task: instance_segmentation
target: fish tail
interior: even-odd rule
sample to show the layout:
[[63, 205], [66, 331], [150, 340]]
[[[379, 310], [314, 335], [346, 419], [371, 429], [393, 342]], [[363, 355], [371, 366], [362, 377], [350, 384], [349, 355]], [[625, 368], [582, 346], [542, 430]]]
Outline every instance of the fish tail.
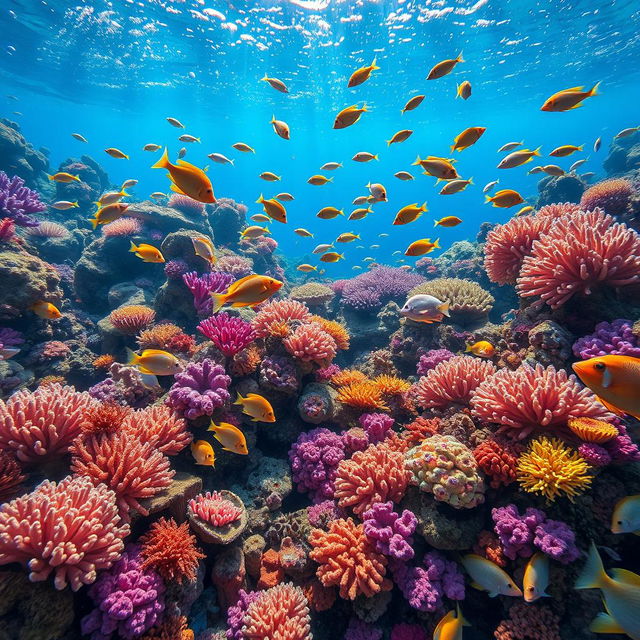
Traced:
[[169, 160], [167, 147], [165, 147], [162, 157], [150, 168], [168, 168], [171, 166]]
[[580, 145], [577, 148], [577, 150], [582, 151], [584, 147], [584, 144]]
[[134, 365], [138, 364], [139, 358], [139, 356], [129, 348], [127, 346], [126, 350], [127, 358], [127, 364], [130, 365]]
[[378, 160], [379, 160], [379, 158], [377, 154], [376, 153], [373, 157], [373, 159]]
[[[333, 177], [330, 178], [326, 181], [331, 182], [333, 181]], [[377, 156], [376, 157], [377, 159]]]
[[447, 317], [450, 317], [450, 314], [449, 309], [450, 303], [447, 301], [438, 306], [438, 310], [444, 315]]
[[344, 216], [345, 214], [344, 215], [344, 210], [339, 210], [338, 214], [339, 212], [339, 216], [340, 215]]
[[72, 207], [77, 208], [79, 207], [79, 205], [78, 201], [74, 201], [76, 202], [72, 202]]
[[439, 224], [439, 220], [434, 220], [434, 227], [437, 227]]
[[441, 248], [441, 246], [439, 244], [439, 238], [437, 238], [433, 244], [434, 248]]
[[365, 102], [363, 105], [361, 110], [364, 112], [369, 112], [370, 110]]
[[243, 405], [245, 399], [243, 397], [239, 392], [236, 392], [237, 396], [235, 402], [233, 402], [233, 405]]
[[540, 146], [534, 150], [533, 155], [536, 156], [541, 156], [541, 154], [540, 152], [542, 148], [542, 146]]
[[272, 125], [275, 121], [276, 123], [275, 114], [272, 114], [272, 118], [271, 118], [270, 122]]
[[218, 294], [212, 293], [211, 295], [213, 302], [213, 308], [212, 313], [217, 313], [222, 307], [226, 301], [226, 294]]
[[461, 84], [457, 84], [456, 87], [456, 98], [460, 97], [461, 95]]
[[422, 161], [419, 155], [418, 155], [416, 159], [412, 164], [412, 166], [416, 165], [420, 165]]
[[121, 190], [119, 195], [123, 197], [128, 197], [132, 194], [130, 194], [123, 190]]
[[471, 350], [471, 345], [469, 345], [467, 344], [465, 349], [465, 353], [472, 351]]
[[488, 195], [485, 194], [485, 204], [492, 202], [492, 197]]
[[260, 204], [264, 202], [264, 198], [262, 192], [259, 197], [256, 201], [256, 203]]
[[218, 425], [212, 420], [210, 423], [210, 425], [207, 430], [207, 431], [216, 432], [219, 427], [219, 425]]
[[130, 247], [129, 252], [135, 253], [138, 251], [138, 247], [135, 245], [133, 241], [130, 241]]
[[470, 177], [468, 180], [468, 184], [471, 185], [475, 184], [473, 182], [473, 177]]
[[386, 141], [388, 146], [390, 146], [390, 145], [392, 142], [392, 140], [388, 140]]
[[425, 201], [420, 208], [423, 212], [426, 212], [427, 210], [427, 202]]
[[55, 179], [56, 178], [52, 175], [47, 174], [47, 176], [49, 180], [50, 181], [54, 181]]
[[91, 218], [90, 221], [92, 225], [93, 230], [95, 230], [96, 229], [98, 225], [98, 221], [97, 217], [95, 218]]
[[456, 150], [456, 146], [455, 144], [450, 146], [450, 152], [452, 153]]
[[456, 59], [456, 62], [461, 63], [461, 62], [465, 62], [463, 58], [463, 52], [461, 51]]
[[370, 66], [372, 71], [374, 70], [378, 70], [380, 67], [377, 66], [377, 56], [375, 56]]
[[601, 82], [599, 81], [589, 90], [588, 94], [590, 97], [593, 96], [599, 95], [597, 91]]
[[594, 543], [592, 541], [589, 551], [588, 557], [586, 563], [583, 568], [581, 573], [574, 584], [575, 589], [601, 588], [606, 582], [607, 578], [601, 558]]

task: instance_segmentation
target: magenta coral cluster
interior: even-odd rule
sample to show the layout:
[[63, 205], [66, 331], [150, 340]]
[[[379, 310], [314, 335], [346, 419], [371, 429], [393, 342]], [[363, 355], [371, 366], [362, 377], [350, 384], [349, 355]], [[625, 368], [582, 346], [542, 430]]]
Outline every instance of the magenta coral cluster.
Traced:
[[374, 444], [382, 441], [387, 437], [395, 422], [394, 418], [389, 415], [381, 413], [366, 413], [359, 416], [359, 424], [368, 438], [366, 438], [368, 444]]
[[195, 308], [198, 316], [203, 317], [211, 315], [213, 308], [213, 303], [211, 294], [224, 292], [235, 279], [233, 275], [221, 272], [212, 272], [199, 275], [195, 272], [187, 272], [182, 275], [183, 281], [192, 294]]
[[229, 357], [233, 356], [241, 351], [255, 339], [255, 334], [250, 323], [237, 316], [233, 316], [227, 313], [222, 312], [208, 318], [199, 323], [198, 330], [210, 340], [211, 340], [224, 356]]
[[413, 542], [412, 536], [417, 524], [417, 519], [413, 512], [405, 509], [401, 514], [395, 513], [393, 502], [375, 504], [363, 514], [364, 528], [364, 533], [373, 543], [376, 551], [397, 560], [404, 561], [410, 560], [414, 557]]
[[456, 355], [448, 349], [435, 349], [421, 355], [417, 367], [417, 374], [423, 376], [436, 367], [439, 363], [450, 359]]
[[573, 352], [575, 356], [584, 359], [602, 356], [610, 354], [615, 355], [623, 355], [640, 358], [640, 343], [633, 332], [633, 323], [625, 319], [617, 319], [611, 322], [602, 322], [596, 325], [594, 333], [583, 337], [576, 341], [573, 346]]

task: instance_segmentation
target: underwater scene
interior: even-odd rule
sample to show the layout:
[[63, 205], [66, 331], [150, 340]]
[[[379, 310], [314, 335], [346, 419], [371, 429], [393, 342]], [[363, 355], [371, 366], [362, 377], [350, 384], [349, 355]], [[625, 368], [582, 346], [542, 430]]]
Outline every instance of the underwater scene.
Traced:
[[640, 640], [640, 3], [628, 0], [0, 0], [0, 640]]

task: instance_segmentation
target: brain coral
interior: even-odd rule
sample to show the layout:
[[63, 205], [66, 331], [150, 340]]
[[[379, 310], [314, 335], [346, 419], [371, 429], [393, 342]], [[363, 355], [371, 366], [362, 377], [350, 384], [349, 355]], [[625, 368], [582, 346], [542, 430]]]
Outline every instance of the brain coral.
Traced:
[[320, 306], [332, 301], [335, 295], [334, 291], [329, 286], [316, 282], [309, 282], [299, 286], [293, 287], [290, 293], [291, 298], [304, 303], [310, 306]]
[[484, 483], [472, 453], [468, 448], [453, 437], [436, 434], [428, 438], [405, 454], [405, 466], [411, 473], [411, 483], [419, 486], [421, 491], [432, 493], [436, 500], [445, 502], [455, 508], [473, 508], [484, 501]]
[[504, 432], [517, 439], [524, 438], [537, 428], [564, 427], [568, 419], [578, 417], [606, 418], [610, 415], [588, 388], [581, 388], [574, 375], [568, 376], [565, 370], [557, 370], [551, 365], [546, 368], [539, 364], [534, 368], [528, 365], [523, 365], [514, 371], [504, 368], [488, 378], [477, 387], [471, 400], [472, 414], [485, 421], [501, 425], [499, 432]]
[[392, 583], [386, 576], [387, 557], [375, 551], [371, 541], [365, 536], [363, 524], [356, 525], [352, 518], [332, 520], [327, 531], [314, 528], [309, 537], [309, 541], [313, 548], [309, 556], [319, 564], [317, 575], [324, 587], [338, 586], [341, 598], [353, 600], [361, 594], [368, 598], [382, 591], [389, 591], [392, 587]]
[[486, 320], [488, 314], [491, 310], [495, 301], [492, 295], [486, 291], [478, 284], [469, 280], [454, 278], [437, 278], [419, 285], [409, 291], [408, 297], [421, 294], [431, 295], [443, 301], [449, 302], [449, 312], [453, 321], [460, 324], [475, 324]]

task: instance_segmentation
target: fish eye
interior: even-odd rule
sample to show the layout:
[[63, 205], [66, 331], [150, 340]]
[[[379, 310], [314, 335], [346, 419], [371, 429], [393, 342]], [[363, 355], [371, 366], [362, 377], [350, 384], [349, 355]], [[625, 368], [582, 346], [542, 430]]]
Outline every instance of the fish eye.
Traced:
[[594, 368], [599, 371], [601, 371], [605, 370], [606, 366], [605, 364], [601, 362], [598, 362], [594, 364]]
[[535, 587], [531, 586], [527, 589], [529, 592], [533, 592], [535, 591]]
[[623, 523], [623, 521], [621, 520], [619, 520], [615, 523], [618, 525], [622, 525]]

